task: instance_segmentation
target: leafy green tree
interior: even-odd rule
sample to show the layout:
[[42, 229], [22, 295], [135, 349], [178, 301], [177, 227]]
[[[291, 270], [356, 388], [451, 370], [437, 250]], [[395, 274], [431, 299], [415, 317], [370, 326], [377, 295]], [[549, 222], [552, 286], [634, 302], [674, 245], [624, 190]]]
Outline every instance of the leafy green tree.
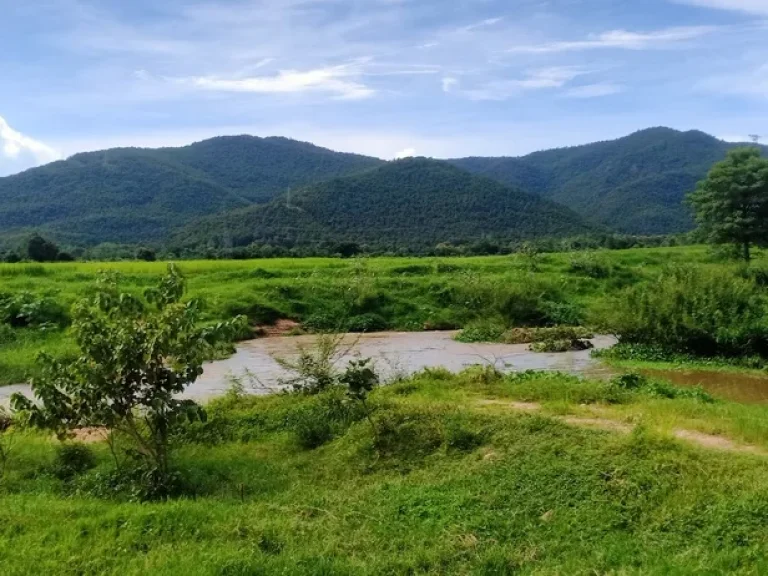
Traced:
[[156, 254], [154, 250], [144, 247], [140, 247], [136, 252], [136, 259], [148, 262], [152, 262], [156, 261]]
[[762, 246], [768, 244], [768, 159], [762, 158], [759, 148], [742, 148], [731, 151], [725, 160], [715, 165], [704, 180], [699, 183], [696, 191], [689, 195], [688, 200], [694, 210], [699, 229], [712, 244], [732, 244], [739, 248], [745, 261], [749, 262], [751, 258], [751, 249], [753, 245]]
[[37, 400], [33, 402], [18, 393], [12, 397], [14, 410], [23, 414], [33, 426], [54, 431], [63, 439], [79, 428], [96, 427], [105, 429], [112, 441], [115, 434], [128, 440], [131, 447], [129, 452], [139, 463], [148, 481], [162, 487], [169, 477], [169, 460], [172, 433], [182, 422], [206, 418], [203, 409], [191, 401], [176, 398], [202, 374], [202, 365], [217, 345], [234, 336], [244, 321], [240, 318], [213, 326], [199, 327], [201, 304], [197, 300], [183, 301], [185, 283], [177, 268], [171, 264], [156, 288], [146, 291], [146, 300], [121, 292], [116, 274], [102, 276], [96, 294], [77, 303], [73, 310], [72, 332], [81, 352], [75, 361], [61, 361], [44, 354], [40, 358], [41, 376], [32, 380], [32, 389]]
[[28, 239], [26, 246], [26, 252], [29, 259], [38, 262], [54, 262], [58, 260], [59, 254], [59, 249], [54, 243], [47, 240], [38, 234], [34, 234]]

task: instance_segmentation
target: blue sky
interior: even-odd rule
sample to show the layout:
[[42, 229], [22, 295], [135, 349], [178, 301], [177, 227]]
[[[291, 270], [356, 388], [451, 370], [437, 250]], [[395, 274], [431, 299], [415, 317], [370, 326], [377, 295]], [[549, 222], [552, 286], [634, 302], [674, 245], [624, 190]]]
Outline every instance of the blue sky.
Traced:
[[163, 0], [0, 0], [0, 176], [82, 151], [111, 147], [180, 145], [220, 134], [284, 135], [337, 149], [391, 158], [411, 154], [439, 157], [475, 155], [518, 155], [541, 149], [614, 138], [648, 126], [700, 129], [725, 139], [743, 139], [751, 133], [768, 133], [768, 0]]

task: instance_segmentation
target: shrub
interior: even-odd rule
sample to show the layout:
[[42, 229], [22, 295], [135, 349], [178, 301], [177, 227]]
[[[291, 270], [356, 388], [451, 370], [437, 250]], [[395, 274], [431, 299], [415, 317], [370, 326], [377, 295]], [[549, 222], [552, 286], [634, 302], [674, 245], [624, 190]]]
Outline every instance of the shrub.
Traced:
[[67, 315], [62, 306], [49, 297], [39, 297], [28, 292], [21, 292], [16, 294], [7, 294], [0, 293], [0, 324], [6, 324], [15, 328], [28, 327], [64, 326], [68, 320]]
[[293, 419], [293, 426], [297, 441], [302, 448], [310, 450], [317, 448], [344, 434], [354, 424], [368, 417], [368, 408], [361, 403], [350, 401], [347, 391], [341, 386], [335, 386], [316, 397], [312, 403], [299, 411]]
[[726, 270], [706, 270], [689, 267], [673, 267], [665, 270], [655, 283], [636, 286], [625, 291], [606, 314], [608, 329], [617, 334], [622, 342], [660, 347], [666, 350], [704, 356], [722, 356], [768, 355], [768, 325], [765, 320], [766, 305], [765, 297], [753, 281], [734, 276]]
[[96, 460], [94, 455], [90, 448], [86, 445], [81, 443], [67, 443], [57, 446], [55, 456], [53, 467], [53, 475], [62, 480], [68, 480], [89, 470], [96, 466]]
[[602, 279], [610, 277], [612, 273], [612, 268], [610, 264], [595, 255], [591, 253], [577, 255], [570, 261], [569, 268], [569, 272], [580, 275], [596, 279]]

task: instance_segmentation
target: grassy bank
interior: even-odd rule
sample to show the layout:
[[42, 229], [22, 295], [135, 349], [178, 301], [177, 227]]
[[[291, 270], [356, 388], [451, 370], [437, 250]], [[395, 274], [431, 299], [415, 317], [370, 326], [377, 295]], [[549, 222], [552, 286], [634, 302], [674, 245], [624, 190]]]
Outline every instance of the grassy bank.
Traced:
[[[710, 449], [672, 438], [675, 430], [717, 431], [722, 436], [768, 449], [768, 408], [730, 404], [644, 382], [632, 387], [555, 375], [529, 374], [502, 378], [484, 369], [473, 369], [457, 377], [435, 369], [378, 391], [372, 397], [376, 435], [365, 419], [338, 420], [330, 411], [333, 393], [312, 397], [222, 398], [209, 407], [210, 421], [187, 428], [175, 463], [194, 487], [186, 496], [164, 503], [138, 503], [122, 492], [93, 495], [111, 461], [107, 447], [95, 443], [96, 467], [80, 475], [62, 475], [54, 457], [56, 441], [30, 433], [18, 434], [6, 477], [0, 488], [0, 558], [4, 574], [54, 573], [59, 574], [432, 574], [757, 573], [768, 569], [768, 531], [763, 520], [768, 512], [768, 460], [765, 456]], [[336, 423], [326, 436], [309, 435], [306, 431], [329, 420]]]
[[[253, 325], [270, 323], [281, 317], [301, 322], [309, 330], [350, 330], [354, 331], [452, 329], [479, 322], [505, 326], [562, 324], [577, 325], [599, 317], [609, 298], [623, 288], [655, 277], [666, 264], [692, 262], [706, 269], [727, 266], [713, 261], [704, 247], [684, 247], [603, 252], [586, 254], [570, 253], [540, 255], [534, 258], [521, 255], [474, 258], [281, 259], [246, 261], [185, 261], [179, 265], [188, 280], [189, 296], [202, 298], [207, 305], [206, 320], [217, 322], [244, 313]], [[0, 264], [0, 294], [27, 295], [46, 304], [38, 307], [66, 317], [69, 307], [89, 290], [101, 270], [119, 272], [126, 290], [139, 293], [152, 284], [165, 269], [165, 263], [126, 263]], [[0, 384], [17, 383], [34, 370], [35, 353], [45, 348], [62, 355], [73, 350], [63, 321], [45, 330], [33, 329], [0, 330]]]

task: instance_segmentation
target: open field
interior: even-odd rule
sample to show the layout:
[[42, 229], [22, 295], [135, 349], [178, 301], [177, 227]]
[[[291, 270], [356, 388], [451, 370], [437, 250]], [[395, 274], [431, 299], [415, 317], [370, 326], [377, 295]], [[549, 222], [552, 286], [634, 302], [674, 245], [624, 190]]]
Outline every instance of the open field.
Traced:
[[[194, 492], [165, 503], [136, 503], [128, 494], [101, 489], [112, 460], [104, 444], [90, 444], [96, 455], [95, 467], [80, 474], [64, 473], [55, 459], [56, 441], [35, 433], [18, 433], [5, 480], [0, 486], [0, 557], [4, 574], [54, 573], [59, 574], [533, 574], [760, 573], [768, 568], [768, 532], [764, 520], [768, 510], [768, 408], [715, 402], [692, 395], [669, 400], [649, 390], [628, 391], [614, 385], [554, 375], [521, 375], [503, 378], [479, 367], [456, 377], [435, 369], [377, 391], [372, 398], [377, 437], [361, 417], [336, 420], [332, 391], [315, 397], [224, 398], [209, 406], [210, 421], [187, 428], [174, 464], [194, 482]], [[334, 427], [326, 437], [307, 436], [306, 429], [330, 421]]]
[[[352, 331], [454, 329], [480, 322], [506, 325], [598, 324], [610, 299], [627, 286], [654, 279], [666, 264], [693, 264], [708, 269], [732, 268], [736, 273], [738, 265], [718, 263], [704, 246], [577, 253], [461, 258], [278, 259], [243, 261], [185, 261], [178, 264], [187, 278], [189, 296], [202, 298], [207, 305], [206, 320], [215, 321], [245, 313], [253, 325], [268, 324], [282, 317], [296, 320], [309, 330], [348, 330]], [[165, 263], [122, 262], [114, 263], [0, 264], [0, 293], [17, 294], [27, 292], [60, 308], [65, 319], [70, 306], [89, 290], [101, 270], [119, 272], [125, 290], [139, 292], [153, 284], [166, 267]], [[64, 328], [49, 325], [45, 330], [24, 328], [0, 332], [0, 385], [18, 382], [34, 371], [34, 358], [43, 348], [59, 356], [74, 352], [73, 346]]]

